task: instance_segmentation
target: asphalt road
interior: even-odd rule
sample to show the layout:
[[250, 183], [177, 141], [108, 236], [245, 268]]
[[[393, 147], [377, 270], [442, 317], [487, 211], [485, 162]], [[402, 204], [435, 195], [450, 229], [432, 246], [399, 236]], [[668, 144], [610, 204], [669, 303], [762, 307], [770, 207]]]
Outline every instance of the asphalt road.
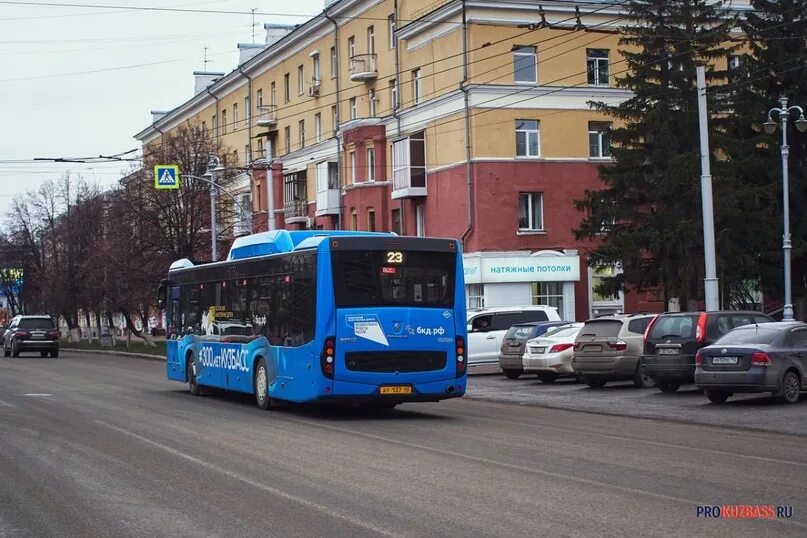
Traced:
[[500, 373], [496, 375], [474, 375], [468, 385], [467, 397], [498, 402], [547, 407], [559, 409], [648, 418], [758, 430], [807, 436], [807, 394], [802, 394], [801, 400], [796, 405], [784, 405], [768, 394], [735, 394], [723, 405], [713, 405], [695, 385], [683, 385], [677, 393], [665, 394], [654, 388], [636, 389], [631, 382], [612, 382], [601, 388], [591, 388], [570, 379], [560, 379], [552, 384], [541, 383], [534, 375], [525, 375], [515, 380], [509, 380]]
[[[66, 353], [59, 359], [0, 359], [0, 536], [393, 536], [805, 536], [807, 532], [807, 451], [804, 437], [540, 408], [467, 399], [435, 404], [414, 404], [386, 413], [288, 408], [262, 413], [246, 397], [218, 393], [196, 398], [188, 394], [184, 386], [164, 380], [164, 362]], [[762, 521], [738, 521], [697, 518], [698, 505], [759, 504], [792, 505], [793, 518]]]

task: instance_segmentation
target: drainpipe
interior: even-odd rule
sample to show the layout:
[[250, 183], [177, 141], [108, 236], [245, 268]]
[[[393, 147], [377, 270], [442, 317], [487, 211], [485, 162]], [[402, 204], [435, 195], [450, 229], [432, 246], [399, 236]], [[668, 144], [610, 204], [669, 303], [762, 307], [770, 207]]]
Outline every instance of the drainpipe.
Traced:
[[[253, 128], [252, 107], [252, 79], [243, 69], [242, 65], [238, 65], [238, 69], [242, 76], [246, 78], [248, 82], [249, 110], [245, 110], [246, 117], [248, 125], [248, 137], [249, 155], [245, 155], [245, 159], [252, 157], [252, 132]], [[250, 203], [252, 211], [251, 220], [254, 220], [254, 206], [252, 206], [252, 197], [251, 195], [253, 183], [253, 178], [251, 162], [247, 162], [245, 167], [249, 175], [250, 195]], [[253, 230], [253, 226], [251, 221], [250, 224], [250, 234]]]
[[462, 41], [463, 57], [463, 79], [460, 85], [460, 89], [464, 95], [464, 119], [466, 143], [466, 174], [467, 196], [467, 226], [461, 237], [462, 244], [465, 248], [465, 242], [472, 232], [474, 227], [474, 208], [473, 204], [474, 186], [474, 173], [472, 163], [472, 156], [469, 91], [467, 84], [469, 80], [468, 57], [468, 28], [467, 23], [466, 0], [462, 0], [462, 15], [463, 37]]
[[333, 136], [336, 140], [337, 144], [337, 164], [339, 172], [340, 204], [337, 223], [338, 228], [341, 230], [343, 226], [343, 220], [342, 215], [344, 207], [342, 205], [342, 193], [341, 193], [343, 178], [342, 147], [340, 142], [341, 90], [340, 80], [341, 76], [339, 67], [340, 61], [339, 32], [338, 22], [328, 12], [327, 7], [323, 12], [324, 16], [334, 25], [334, 45], [336, 57], [336, 123]]
[[216, 110], [215, 109], [216, 122], [214, 135], [216, 139], [218, 139], [221, 126], [221, 122], [219, 104], [219, 98], [214, 94], [213, 94], [208, 85], [205, 89], [210, 96], [214, 98], [215, 102], [215, 106]]

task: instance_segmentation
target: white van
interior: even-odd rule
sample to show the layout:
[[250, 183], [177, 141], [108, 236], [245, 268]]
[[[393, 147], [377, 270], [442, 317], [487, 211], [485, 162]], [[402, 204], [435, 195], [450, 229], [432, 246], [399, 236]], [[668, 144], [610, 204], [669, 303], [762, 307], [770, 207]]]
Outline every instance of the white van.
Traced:
[[467, 314], [468, 332], [468, 361], [469, 373], [481, 373], [480, 367], [488, 365], [494, 365], [490, 372], [499, 372], [498, 362], [500, 350], [505, 334], [510, 327], [518, 323], [538, 321], [557, 321], [561, 319], [556, 308], [542, 305], [530, 305], [528, 306], [515, 306], [495, 307], [469, 310]]

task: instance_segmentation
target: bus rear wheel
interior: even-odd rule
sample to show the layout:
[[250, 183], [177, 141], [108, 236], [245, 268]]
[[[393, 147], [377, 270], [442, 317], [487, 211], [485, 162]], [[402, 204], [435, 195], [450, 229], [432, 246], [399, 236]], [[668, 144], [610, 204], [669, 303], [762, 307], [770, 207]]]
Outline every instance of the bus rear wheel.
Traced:
[[255, 369], [253, 384], [256, 403], [259, 409], [265, 410], [270, 407], [270, 399], [268, 395], [268, 375], [266, 363], [264, 359], [260, 358], [257, 363]]

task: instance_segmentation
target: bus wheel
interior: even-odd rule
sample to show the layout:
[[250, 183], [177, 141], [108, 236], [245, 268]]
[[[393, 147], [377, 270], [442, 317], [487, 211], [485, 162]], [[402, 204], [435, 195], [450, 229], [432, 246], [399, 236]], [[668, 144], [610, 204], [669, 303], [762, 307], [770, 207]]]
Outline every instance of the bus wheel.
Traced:
[[256, 402], [258, 408], [265, 410], [269, 408], [270, 404], [270, 399], [268, 395], [268, 377], [266, 364], [264, 359], [260, 358], [257, 363], [255, 371], [253, 383]]
[[197, 368], [195, 359], [193, 355], [191, 354], [188, 359], [187, 370], [187, 375], [190, 393], [196, 396], [200, 395], [201, 391], [197, 379]]

